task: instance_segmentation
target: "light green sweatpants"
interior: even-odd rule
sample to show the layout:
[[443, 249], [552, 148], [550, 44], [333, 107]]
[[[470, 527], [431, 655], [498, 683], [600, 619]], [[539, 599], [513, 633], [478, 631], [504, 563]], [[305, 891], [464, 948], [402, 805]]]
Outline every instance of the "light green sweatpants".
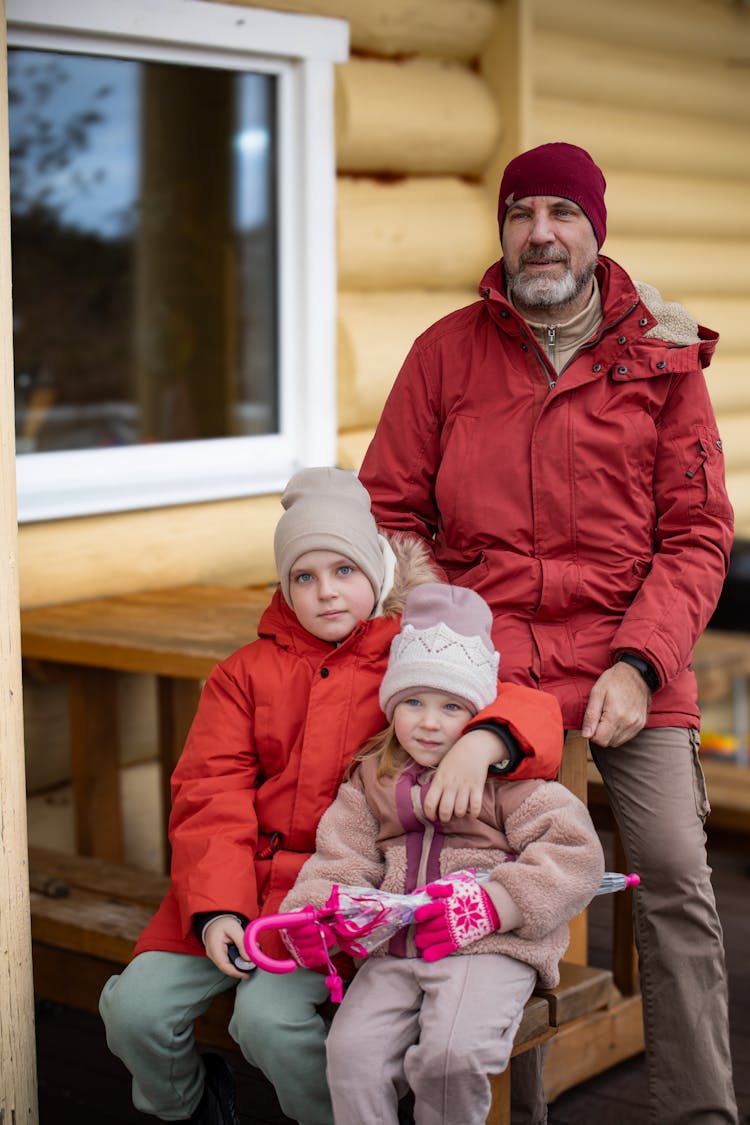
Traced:
[[193, 1024], [218, 994], [236, 986], [234, 1010], [228, 1030], [249, 1063], [262, 1071], [274, 1086], [284, 1114], [303, 1125], [333, 1125], [333, 1115], [325, 1076], [327, 1024], [316, 1008], [329, 997], [322, 975], [301, 969], [289, 974], [271, 974], [257, 968], [239, 983], [222, 973], [207, 958], [167, 952], [145, 952], [136, 957], [120, 975], [109, 978], [99, 1001], [110, 1050], [120, 1058], [133, 1076], [133, 1102], [136, 1108], [167, 1121], [185, 1120], [197, 1108], [203, 1090], [203, 1068], [193, 1035]]

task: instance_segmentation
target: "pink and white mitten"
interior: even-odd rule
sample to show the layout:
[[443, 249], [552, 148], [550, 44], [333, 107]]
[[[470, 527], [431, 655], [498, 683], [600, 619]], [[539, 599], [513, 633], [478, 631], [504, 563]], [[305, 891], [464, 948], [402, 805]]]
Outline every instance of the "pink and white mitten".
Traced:
[[318, 969], [329, 965], [329, 949], [336, 944], [336, 939], [330, 927], [320, 922], [307, 922], [309, 923], [280, 931], [285, 944], [301, 967], [312, 969]]
[[415, 943], [425, 961], [432, 962], [448, 955], [497, 930], [501, 923], [491, 899], [476, 880], [470, 879], [454, 884], [444, 881], [429, 884], [424, 888], [433, 898], [433, 902], [418, 907], [415, 913]]

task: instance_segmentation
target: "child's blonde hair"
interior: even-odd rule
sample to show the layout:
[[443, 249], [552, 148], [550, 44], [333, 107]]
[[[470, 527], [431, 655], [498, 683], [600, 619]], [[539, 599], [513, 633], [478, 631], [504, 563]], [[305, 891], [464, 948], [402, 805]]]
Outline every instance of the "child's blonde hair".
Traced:
[[352, 769], [360, 762], [370, 758], [378, 758], [377, 778], [397, 777], [408, 763], [410, 758], [399, 742], [395, 732], [394, 724], [392, 721], [388, 727], [371, 737], [365, 742], [352, 762]]

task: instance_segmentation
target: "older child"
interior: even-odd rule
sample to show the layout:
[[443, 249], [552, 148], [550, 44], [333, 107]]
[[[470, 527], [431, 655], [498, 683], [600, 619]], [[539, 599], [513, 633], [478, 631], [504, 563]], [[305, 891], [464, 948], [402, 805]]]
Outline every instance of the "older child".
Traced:
[[[304, 866], [281, 910], [325, 905], [335, 885], [368, 885], [401, 894], [425, 885], [434, 901], [417, 908], [413, 930], [402, 930], [360, 967], [335, 1017], [328, 1038], [328, 1076], [336, 1125], [397, 1124], [399, 1097], [412, 1088], [417, 1125], [483, 1125], [490, 1107], [489, 1074], [505, 1070], [525, 1003], [538, 980], [549, 987], [559, 981], [558, 963], [568, 943], [568, 921], [588, 903], [600, 883], [604, 865], [602, 848], [585, 806], [559, 783], [538, 780], [487, 782], [479, 814], [457, 817], [440, 827], [424, 816], [423, 799], [434, 771], [474, 715], [495, 698], [498, 658], [491, 641], [492, 612], [480, 596], [469, 589], [425, 583], [407, 595], [400, 634], [394, 639], [379, 698], [391, 725], [363, 751], [360, 762], [319, 824], [315, 854]], [[287, 942], [301, 964], [314, 968], [325, 963], [336, 931], [313, 923], [288, 931]], [[449, 877], [466, 867], [487, 873], [487, 881]]]
[[[248, 1060], [270, 1077], [286, 1115], [306, 1125], [331, 1125], [332, 1113], [325, 1078], [325, 1023], [317, 1007], [328, 996], [320, 974], [301, 972], [285, 978], [237, 969], [230, 956], [241, 941], [244, 923], [261, 913], [275, 912], [313, 848], [318, 821], [333, 799], [353, 754], [382, 725], [378, 691], [407, 590], [434, 577], [421, 547], [403, 538], [387, 542], [377, 532], [366, 492], [353, 474], [334, 469], [303, 469], [291, 479], [281, 500], [285, 510], [275, 531], [275, 559], [280, 585], [259, 625], [259, 638], [216, 667], [208, 678], [182, 755], [172, 777], [172, 883], [168, 894], [138, 942], [133, 962], [105, 985], [100, 1003], [110, 1048], [132, 1072], [135, 1107], [165, 1120], [220, 1125], [237, 1122], [232, 1076], [220, 1056], [197, 1054], [192, 1024], [218, 993], [237, 987], [229, 1031]], [[508, 687], [484, 716], [525, 755], [517, 774], [552, 776], [561, 723], [557, 705], [545, 694]], [[472, 731], [465, 739], [493, 741], [493, 753], [500, 756], [494, 736]], [[533, 715], [519, 701], [531, 693], [540, 706]]]

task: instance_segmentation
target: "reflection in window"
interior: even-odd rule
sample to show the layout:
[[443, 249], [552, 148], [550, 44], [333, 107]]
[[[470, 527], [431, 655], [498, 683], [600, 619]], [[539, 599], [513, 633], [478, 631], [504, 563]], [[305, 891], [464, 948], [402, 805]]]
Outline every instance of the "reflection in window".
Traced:
[[277, 260], [275, 78], [269, 75], [12, 48], [9, 52], [9, 89], [17, 447], [23, 453], [274, 433], [278, 431]]

